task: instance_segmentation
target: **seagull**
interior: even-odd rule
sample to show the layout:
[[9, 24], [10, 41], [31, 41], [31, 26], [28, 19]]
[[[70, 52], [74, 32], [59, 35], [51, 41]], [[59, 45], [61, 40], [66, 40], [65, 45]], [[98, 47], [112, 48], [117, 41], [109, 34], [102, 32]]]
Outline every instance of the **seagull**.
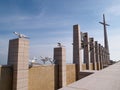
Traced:
[[63, 46], [60, 44], [62, 43], [57, 42], [59, 43], [57, 43], [59, 47]]
[[59, 42], [57, 43], [58, 45], [56, 46], [61, 47], [66, 47], [64, 46]]
[[12, 32], [20, 38], [25, 38], [29, 39], [29, 37], [23, 34], [21, 34], [17, 32]]

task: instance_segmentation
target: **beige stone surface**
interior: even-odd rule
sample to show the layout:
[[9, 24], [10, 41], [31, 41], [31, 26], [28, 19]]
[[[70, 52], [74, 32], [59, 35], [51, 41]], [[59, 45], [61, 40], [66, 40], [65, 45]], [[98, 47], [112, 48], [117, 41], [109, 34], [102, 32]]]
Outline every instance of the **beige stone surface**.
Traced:
[[85, 33], [84, 34], [83, 40], [84, 46], [83, 50], [84, 52], [83, 51], [84, 55], [83, 53], [84, 63], [86, 63], [86, 69], [89, 70], [90, 68], [90, 54], [89, 56], [90, 45], [88, 44], [89, 42], [89, 37], [87, 32]]
[[82, 59], [80, 50], [81, 48], [81, 39], [80, 26], [78, 25], [73, 25], [73, 63], [76, 64], [76, 80], [80, 79], [79, 78], [79, 73], [82, 68], [81, 57]]
[[13, 76], [12, 67], [11, 66], [0, 66], [0, 90], [12, 90], [12, 74]]
[[68, 86], [58, 90], [120, 90], [120, 62], [119, 62], [106, 68], [97, 72], [94, 73], [96, 74], [93, 74], [84, 78], [69, 85]]
[[89, 70], [93, 70], [93, 63], [88, 64], [90, 65], [89, 68], [90, 66]]
[[67, 64], [66, 67], [66, 81], [67, 85], [68, 85], [76, 81], [76, 71], [75, 64]]
[[86, 64], [82, 64], [82, 70], [86, 70]]
[[8, 60], [8, 65], [13, 65], [13, 89], [11, 90], [28, 90], [28, 69], [29, 53], [29, 49], [28, 51], [29, 47], [29, 40], [28, 40], [24, 38], [19, 38], [15, 39], [9, 41], [9, 45]]
[[[29, 89], [27, 90], [57, 90], [58, 88], [58, 66], [50, 65], [45, 66], [39, 65], [41, 66], [33, 66], [33, 67], [29, 69], [29, 79], [28, 77], [29, 81], [28, 87]], [[12, 90], [12, 76], [13, 78], [12, 74], [13, 75], [12, 67], [8, 66], [5, 67], [1, 66], [0, 67], [0, 90]], [[74, 82], [76, 80], [76, 76], [75, 69], [76, 71], [75, 66], [75, 64], [67, 64], [66, 66], [67, 74], [66, 72], [67, 77], [66, 75], [67, 82], [66, 80], [67, 85]], [[20, 80], [18, 82], [22, 83], [17, 87], [20, 87], [24, 86], [25, 82], [27, 79], [28, 76], [25, 76], [28, 74], [23, 74], [27, 72], [26, 71], [22, 71], [20, 70], [17, 78]], [[14, 74], [17, 74], [17, 72], [14, 72]], [[22, 79], [22, 78], [26, 78], [26, 79]]]
[[49, 65], [45, 66], [41, 65], [40, 66], [36, 66], [29, 69], [29, 90], [56, 90], [58, 87], [58, 72], [57, 74], [58, 70], [57, 66], [51, 65]]
[[59, 74], [58, 72], [59, 75], [58, 79], [59, 77], [59, 88], [66, 86], [66, 51], [65, 47], [57, 47], [55, 48], [54, 49], [54, 53], [55, 65], [56, 63], [59, 67], [58, 66], [59, 72]]

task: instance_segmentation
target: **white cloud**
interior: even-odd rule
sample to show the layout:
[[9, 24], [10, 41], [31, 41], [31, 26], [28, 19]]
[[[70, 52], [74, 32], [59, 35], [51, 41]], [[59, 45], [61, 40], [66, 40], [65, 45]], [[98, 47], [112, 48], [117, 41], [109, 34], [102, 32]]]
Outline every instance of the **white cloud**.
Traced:
[[[119, 33], [117, 32], [118, 33], [112, 32], [111, 31], [109, 37], [109, 41], [110, 55], [112, 60], [119, 60], [120, 58], [119, 54], [120, 50], [120, 41], [119, 43], [120, 37], [119, 35], [120, 31]], [[119, 31], [117, 29], [114, 31]]]
[[120, 16], [120, 4], [116, 5], [114, 5], [107, 8], [105, 11], [107, 14], [111, 14], [115, 16]]

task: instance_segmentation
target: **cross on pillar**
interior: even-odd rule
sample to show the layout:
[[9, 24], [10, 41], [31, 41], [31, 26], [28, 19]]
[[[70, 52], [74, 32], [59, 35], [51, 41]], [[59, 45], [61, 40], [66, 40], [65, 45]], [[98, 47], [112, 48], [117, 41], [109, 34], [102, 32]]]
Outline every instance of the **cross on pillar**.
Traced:
[[98, 22], [103, 25], [104, 29], [104, 46], [108, 52], [109, 54], [109, 48], [108, 44], [107, 31], [106, 26], [111, 26], [107, 24], [106, 25], [105, 16], [103, 13], [103, 22]]
[[105, 16], [103, 13], [103, 22], [98, 22], [104, 26], [104, 42], [105, 48], [109, 51], [108, 43], [107, 34], [106, 26], [111, 26], [107, 24], [106, 25]]

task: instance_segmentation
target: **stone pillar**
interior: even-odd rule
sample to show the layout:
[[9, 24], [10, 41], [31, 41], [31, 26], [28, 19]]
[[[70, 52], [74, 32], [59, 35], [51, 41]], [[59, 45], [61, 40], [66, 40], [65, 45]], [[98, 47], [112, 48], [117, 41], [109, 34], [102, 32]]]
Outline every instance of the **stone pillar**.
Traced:
[[84, 63], [86, 63], [86, 69], [89, 70], [90, 68], [90, 62], [89, 51], [90, 49], [89, 44], [89, 40], [88, 33], [84, 33], [83, 39], [84, 47]]
[[107, 50], [108, 58], [108, 64], [110, 65], [111, 64], [110, 61], [110, 54]]
[[1, 74], [2, 76], [2, 70], [1, 72], [2, 68], [1, 70], [2, 66], [0, 66], [0, 81], [2, 77]]
[[104, 60], [104, 67], [106, 67], [106, 57], [105, 52], [105, 48], [103, 48], [103, 52]]
[[81, 51], [80, 53], [81, 46], [81, 42], [80, 29], [79, 25], [74, 25], [73, 28], [73, 63], [76, 64], [76, 80], [80, 79], [79, 78], [79, 73], [82, 69], [81, 60]]
[[104, 58], [103, 53], [103, 46], [101, 46], [101, 55], [102, 67], [104, 66], [104, 61], [103, 63]]
[[105, 65], [108, 66], [108, 58], [107, 55], [108, 57], [107, 53], [107, 49], [105, 47]]
[[96, 57], [97, 69], [98, 71], [100, 69], [100, 65], [99, 56], [99, 50], [98, 43], [99, 42], [95, 41], [95, 51]]
[[26, 39], [22, 38], [19, 38], [15, 39], [9, 41], [9, 46], [8, 59], [8, 63], [9, 65], [13, 65], [13, 90], [28, 90], [28, 69], [29, 61], [28, 63], [29, 59], [29, 50], [28, 52], [29, 46], [29, 41]]
[[59, 73], [58, 71], [59, 75], [59, 88], [61, 88], [65, 86], [66, 86], [66, 51], [64, 47], [57, 47], [55, 48], [54, 49], [54, 56], [55, 64], [57, 64], [59, 69]]
[[105, 65], [105, 49], [106, 48], [102, 47], [103, 55], [103, 68]]
[[110, 63], [110, 56], [108, 50], [106, 50], [106, 62], [108, 66]]
[[93, 63], [93, 70], [96, 70], [96, 64], [95, 51], [95, 45], [94, 38], [90, 38], [90, 62]]
[[102, 47], [100, 43], [99, 45], [99, 57], [100, 65], [100, 69], [103, 69], [102, 58]]

